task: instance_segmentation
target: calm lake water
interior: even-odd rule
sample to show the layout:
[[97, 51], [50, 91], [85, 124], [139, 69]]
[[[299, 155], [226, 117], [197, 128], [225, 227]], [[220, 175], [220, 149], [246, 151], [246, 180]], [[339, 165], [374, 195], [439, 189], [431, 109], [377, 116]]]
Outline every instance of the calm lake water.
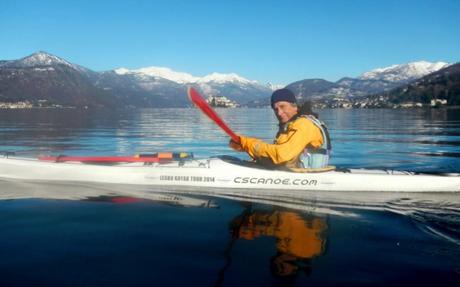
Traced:
[[[108, 190], [103, 187], [25, 183], [0, 180], [0, 286], [353, 286], [460, 286], [460, 195], [432, 194], [422, 200], [404, 196], [377, 208], [368, 206], [316, 208], [318, 206], [287, 207], [275, 202], [271, 205], [216, 198], [148, 193], [131, 190]], [[0, 110], [0, 151], [15, 151], [17, 155], [34, 157], [45, 154], [86, 155], [127, 155], [165, 151], [193, 152], [196, 158], [227, 154], [247, 159], [246, 155], [232, 151], [227, 147], [228, 137], [196, 109], [153, 109], [122, 111], [38, 109], [34, 110]], [[333, 146], [332, 164], [343, 167], [383, 168], [424, 172], [460, 173], [460, 109], [433, 109], [429, 110], [322, 110], [319, 117], [329, 125]], [[217, 111], [236, 132], [272, 141], [276, 131], [276, 120], [269, 109], [223, 109]], [[37, 190], [47, 190], [48, 198], [36, 198]]]

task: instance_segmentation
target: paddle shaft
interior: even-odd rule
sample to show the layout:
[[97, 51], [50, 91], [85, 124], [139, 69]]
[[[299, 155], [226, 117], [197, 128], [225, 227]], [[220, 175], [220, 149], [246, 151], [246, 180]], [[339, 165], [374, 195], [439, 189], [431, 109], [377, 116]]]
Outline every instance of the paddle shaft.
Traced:
[[62, 162], [73, 161], [79, 162], [98, 163], [109, 163], [132, 162], [139, 162], [150, 163], [165, 162], [175, 160], [180, 160], [193, 157], [193, 154], [183, 153], [178, 153], [162, 152], [164, 153], [146, 154], [142, 154], [134, 156], [67, 156], [63, 155], [57, 156], [43, 156], [39, 157], [39, 160], [44, 161]]
[[156, 162], [160, 162], [160, 158], [156, 157], [145, 157], [123, 156], [42, 156], [38, 159], [42, 161], [63, 162], [73, 161], [78, 162], [109, 163], [132, 162], [150, 162], [154, 163]]
[[188, 95], [190, 100], [206, 115], [212, 120], [223, 130], [227, 133], [234, 142], [239, 143], [240, 143], [240, 140], [239, 136], [234, 133], [230, 128], [211, 107], [194, 88], [190, 87], [188, 89]]

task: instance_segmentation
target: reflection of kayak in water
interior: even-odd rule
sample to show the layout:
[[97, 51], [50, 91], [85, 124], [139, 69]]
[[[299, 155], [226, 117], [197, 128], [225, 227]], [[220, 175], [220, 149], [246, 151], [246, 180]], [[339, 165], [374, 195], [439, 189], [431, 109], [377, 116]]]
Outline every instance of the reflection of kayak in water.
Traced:
[[214, 208], [218, 207], [214, 201], [210, 199], [200, 198], [171, 193], [164, 191], [159, 192], [151, 189], [137, 188], [134, 186], [124, 186], [97, 184], [91, 183], [92, 184], [78, 183], [36, 181], [38, 182], [0, 179], [1, 190], [0, 195], [0, 200], [25, 199], [45, 199], [68, 200], [104, 201], [116, 203], [132, 203], [142, 201], [147, 201], [165, 204], [174, 206], [191, 207]]
[[319, 172], [297, 172], [268, 169], [262, 168], [250, 162], [243, 161], [232, 157], [218, 157], [206, 159], [195, 159], [191, 158], [152, 162], [127, 162], [104, 164], [98, 164], [75, 161], [51, 161], [10, 157], [0, 158], [0, 178], [31, 180], [60, 181], [158, 186], [171, 186], [175, 188], [221, 188], [234, 190], [233, 194], [251, 195], [252, 194], [302, 197], [303, 191], [371, 191], [408, 192], [455, 192], [460, 191], [460, 176], [456, 175], [448, 176], [417, 174], [412, 173], [382, 170], [348, 169], [344, 170], [331, 170]]

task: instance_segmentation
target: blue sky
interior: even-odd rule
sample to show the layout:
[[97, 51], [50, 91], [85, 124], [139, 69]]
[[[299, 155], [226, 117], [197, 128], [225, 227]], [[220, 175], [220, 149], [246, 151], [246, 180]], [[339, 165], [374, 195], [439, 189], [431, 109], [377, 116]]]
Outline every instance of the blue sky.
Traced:
[[246, 0], [220, 1], [216, 0], [112, 1], [93, 0], [69, 1], [45, 1], [0, 0], [0, 59], [8, 60], [21, 58], [39, 50], [43, 50], [96, 71], [102, 71], [122, 67], [133, 69], [149, 66], [161, 66], [201, 76], [214, 72], [228, 73], [233, 72], [252, 80], [285, 84], [308, 78], [322, 78], [333, 81], [345, 76], [357, 76], [364, 72], [375, 68], [421, 60], [455, 62], [460, 61], [460, 0], [436, 0], [334, 1]]

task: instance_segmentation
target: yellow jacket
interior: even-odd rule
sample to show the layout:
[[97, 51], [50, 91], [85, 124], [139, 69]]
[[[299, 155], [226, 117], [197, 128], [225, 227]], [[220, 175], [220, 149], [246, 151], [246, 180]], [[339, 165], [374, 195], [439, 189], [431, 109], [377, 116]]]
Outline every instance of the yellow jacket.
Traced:
[[311, 121], [304, 117], [298, 117], [298, 118], [288, 123], [284, 131], [280, 132], [275, 140], [274, 144], [268, 144], [259, 139], [241, 136], [240, 135], [241, 148], [245, 151], [254, 159], [263, 162], [268, 160], [270, 162], [276, 165], [283, 165], [290, 168], [295, 167], [299, 167], [299, 157], [303, 150], [307, 147], [319, 148], [323, 143], [323, 137], [319, 128]]
[[256, 212], [250, 215], [241, 227], [238, 236], [247, 240], [251, 240], [261, 236], [274, 236], [276, 239], [276, 246], [278, 251], [292, 255], [298, 258], [312, 258], [320, 255], [324, 252], [325, 242], [325, 230], [327, 230], [327, 224], [325, 220], [321, 218], [316, 218], [306, 219], [302, 218], [296, 213], [284, 211], [278, 211], [271, 213]]

